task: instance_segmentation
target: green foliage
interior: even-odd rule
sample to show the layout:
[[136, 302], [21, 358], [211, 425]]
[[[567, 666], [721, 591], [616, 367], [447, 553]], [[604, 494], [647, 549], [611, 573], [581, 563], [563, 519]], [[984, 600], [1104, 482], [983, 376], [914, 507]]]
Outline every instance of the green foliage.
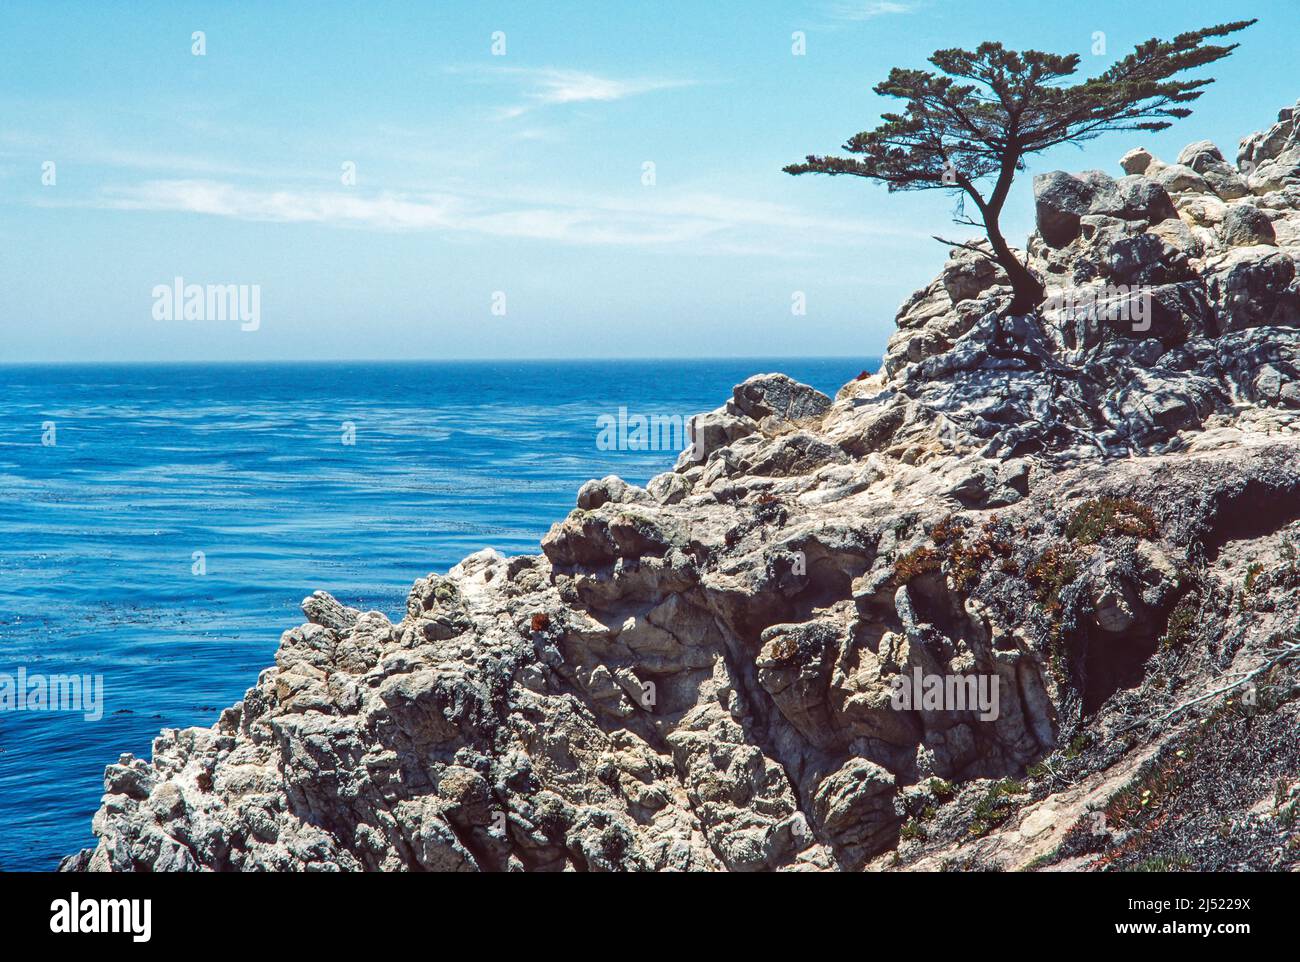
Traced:
[[995, 515], [982, 526], [974, 541], [966, 542], [966, 529], [957, 517], [950, 515], [935, 524], [930, 530], [930, 537], [935, 547], [921, 546], [898, 559], [895, 564], [895, 576], [898, 583], [903, 584], [922, 574], [942, 570], [951, 577], [956, 590], [965, 593], [972, 591], [997, 559], [1008, 562], [1014, 551], [1009, 532]]
[[951, 800], [956, 795], [956, 788], [952, 783], [941, 778], [933, 777], [928, 781], [927, 786], [930, 792], [938, 801], [943, 802]]
[[1048, 547], [1026, 570], [1026, 577], [1030, 584], [1035, 587], [1040, 602], [1050, 616], [1058, 616], [1062, 609], [1061, 592], [1079, 576], [1079, 563], [1068, 551], [1053, 545]]
[[[877, 95], [902, 100], [902, 113], [883, 113], [881, 126], [853, 135], [842, 147], [851, 157], [811, 155], [783, 169], [790, 174], [814, 173], [862, 177], [882, 182], [892, 190], [943, 189], [957, 191], [976, 206], [994, 253], [971, 247], [998, 262], [1012, 279], [1020, 309], [1029, 310], [1042, 301], [1043, 286], [1013, 254], [1001, 234], [998, 221], [1016, 172], [1024, 169], [1024, 157], [1064, 143], [1078, 143], [1108, 131], [1159, 131], [1191, 113], [1188, 106], [1213, 79], [1173, 79], [1228, 56], [1238, 46], [1207, 43], [1248, 27], [1254, 20], [1228, 23], [1180, 34], [1171, 40], [1148, 40], [1097, 77], [1069, 85], [1082, 60], [1077, 54], [1059, 55], [1033, 50], [1018, 52], [988, 41], [971, 51], [955, 48], [936, 51], [928, 60], [937, 71], [896, 68], [873, 89]], [[963, 215], [956, 222], [981, 226]]]
[[900, 839], [905, 840], [923, 840], [927, 838], [926, 831], [916, 819], [909, 819], [903, 826], [900, 832]]
[[1026, 789], [1022, 782], [1007, 778], [995, 783], [977, 803], [974, 810], [974, 819], [969, 829], [969, 834], [976, 837], [982, 837], [1006, 821], [1015, 812], [1017, 805], [1013, 796], [1024, 794]]
[[441, 580], [434, 587], [433, 595], [436, 602], [442, 606], [452, 606], [460, 604], [461, 599], [458, 587], [452, 582], [445, 580]]
[[1158, 813], [1166, 802], [1175, 794], [1184, 783], [1185, 755], [1172, 757], [1168, 762], [1152, 766], [1143, 772], [1142, 776], [1112, 797], [1105, 809], [1106, 824], [1119, 829], [1135, 828], [1150, 822], [1154, 813]]
[[921, 546], [895, 560], [894, 571], [895, 580], [900, 584], [905, 584], [917, 577], [940, 569], [941, 558], [938, 552], [926, 546]]
[[1261, 600], [1272, 590], [1294, 590], [1300, 587], [1300, 561], [1295, 546], [1290, 539], [1284, 539], [1279, 547], [1277, 560], [1269, 565], [1259, 562], [1252, 562], [1247, 566], [1242, 591], [1238, 599], [1241, 610], [1248, 610], [1256, 601]]
[[1092, 738], [1086, 733], [1082, 733], [1074, 737], [1063, 753], [1063, 758], [1070, 760], [1077, 758], [1088, 748]]
[[1085, 501], [1072, 515], [1065, 528], [1065, 538], [1083, 545], [1092, 545], [1109, 536], [1130, 535], [1145, 539], [1153, 538], [1158, 530], [1154, 514], [1149, 507], [1129, 497], [1105, 496]]
[[1194, 591], [1182, 597], [1171, 613], [1167, 623], [1166, 630], [1159, 643], [1163, 650], [1177, 650], [1195, 637], [1200, 605], [1200, 597]]
[[1130, 871], [1140, 873], [1165, 873], [1179, 871], [1190, 871], [1193, 867], [1193, 860], [1186, 853], [1175, 856], [1159, 857], [1144, 860], [1133, 867]]
[[932, 540], [941, 546], [948, 558], [948, 570], [958, 591], [969, 592], [978, 584], [984, 572], [990, 567], [996, 558], [1009, 559], [1014, 552], [1014, 547], [1009, 538], [1008, 533], [995, 515], [983, 525], [978, 536], [973, 542], [967, 543], [964, 537], [964, 529], [954, 523], [951, 516], [935, 526], [931, 533]]
[[1063, 762], [1069, 762], [1079, 758], [1089, 746], [1091, 740], [1088, 734], [1078, 734], [1067, 745], [1059, 749], [1046, 759], [1027, 768], [1026, 773], [1029, 777], [1036, 779], [1053, 774], [1053, 768], [1049, 763], [1054, 757]]

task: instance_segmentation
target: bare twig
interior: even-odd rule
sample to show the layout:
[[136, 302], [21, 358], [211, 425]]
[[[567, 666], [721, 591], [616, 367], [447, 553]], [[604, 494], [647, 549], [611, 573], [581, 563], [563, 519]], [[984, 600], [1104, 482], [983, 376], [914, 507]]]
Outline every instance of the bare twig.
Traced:
[[1200, 696], [1174, 708], [1156, 720], [1163, 721], [1193, 706], [1232, 691], [1273, 668], [1294, 658], [1300, 657], [1300, 641], [1293, 641], [1286, 644], [1260, 665], [1250, 671], [1242, 673], [1235, 681]]
[[992, 255], [988, 252], [972, 244], [956, 242], [945, 239], [937, 235], [932, 235], [932, 238], [947, 246], [959, 248], [971, 251], [980, 255], [997, 264], [997, 258]]
[[1048, 761], [1045, 760], [1040, 763], [1045, 771], [1055, 779], [1060, 781], [1068, 785], [1073, 785], [1077, 783], [1076, 779], [1071, 779], [1061, 774], [1055, 770]]

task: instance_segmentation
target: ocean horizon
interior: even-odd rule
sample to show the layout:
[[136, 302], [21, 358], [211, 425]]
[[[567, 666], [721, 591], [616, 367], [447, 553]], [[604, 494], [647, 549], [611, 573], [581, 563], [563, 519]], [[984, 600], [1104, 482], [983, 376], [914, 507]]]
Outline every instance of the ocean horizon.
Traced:
[[[244, 359], [238, 358], [197, 359], [189, 358], [153, 360], [0, 360], [0, 368], [66, 368], [71, 367], [108, 368], [226, 366], [271, 367], [276, 366], [328, 366], [377, 365], [394, 366], [479, 364], [512, 365], [608, 363], [616, 364], [661, 363], [686, 364], [734, 363], [784, 361], [790, 360], [765, 355], [743, 356], [697, 356], [683, 357], [646, 355], [642, 356], [544, 357], [459, 357], [388, 359], [382, 358], [321, 359], [273, 358]], [[827, 361], [870, 362], [878, 366], [882, 359], [881, 355], [807, 355], [792, 358], [799, 363]]]
[[601, 449], [598, 419], [620, 413], [681, 420], [723, 404], [734, 385], [754, 374], [778, 370], [831, 395], [863, 370], [876, 371], [879, 357], [731, 359], [40, 363], [0, 365], [0, 518], [0, 675], [102, 678], [101, 718], [74, 711], [0, 710], [0, 870], [50, 870], [62, 857], [93, 843], [89, 821], [100, 803], [104, 765], [126, 750], [146, 759], [160, 729], [213, 725], [221, 709], [240, 699], [272, 657], [282, 632], [304, 621], [297, 605], [312, 590], [327, 590], [343, 603], [400, 617], [411, 582], [489, 546], [507, 555], [537, 552], [540, 537], [572, 508], [577, 490], [586, 479], [614, 474], [638, 485], [672, 466], [680, 448]]

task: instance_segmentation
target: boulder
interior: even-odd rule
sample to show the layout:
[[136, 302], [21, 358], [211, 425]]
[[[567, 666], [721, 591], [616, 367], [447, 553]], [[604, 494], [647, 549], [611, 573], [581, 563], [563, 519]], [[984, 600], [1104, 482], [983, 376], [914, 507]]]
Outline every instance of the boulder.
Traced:
[[1206, 168], [1213, 165], [1225, 163], [1224, 157], [1218, 147], [1211, 140], [1201, 140], [1188, 145], [1180, 152], [1177, 158], [1177, 164], [1186, 166], [1197, 172], [1201, 172]]
[[610, 475], [602, 479], [585, 481], [577, 494], [577, 507], [581, 509], [592, 510], [608, 503], [625, 504], [652, 501], [651, 495], [644, 489], [629, 484], [616, 476]]
[[1200, 175], [1211, 190], [1222, 199], [1230, 200], [1246, 196], [1250, 192], [1246, 181], [1235, 167], [1226, 161], [1217, 146], [1210, 141], [1204, 140], [1189, 145], [1183, 149], [1178, 158], [1178, 163]]
[[1126, 174], [1140, 175], [1145, 173], [1154, 158], [1150, 152], [1141, 146], [1130, 150], [1120, 159], [1120, 165]]
[[331, 595], [323, 591], [317, 591], [303, 599], [300, 606], [309, 623], [338, 631], [342, 631], [352, 628], [356, 623], [361, 613], [358, 609], [344, 606]]
[[1116, 181], [1122, 200], [1122, 206], [1113, 215], [1123, 219], [1149, 225], [1153, 225], [1178, 216], [1176, 208], [1168, 193], [1159, 182], [1145, 176], [1127, 176]]
[[1293, 106], [1281, 110], [1278, 115], [1278, 121], [1266, 131], [1257, 132], [1243, 139], [1240, 146], [1237, 159], [1238, 167], [1245, 173], [1250, 173], [1263, 164], [1279, 156], [1287, 147], [1297, 142], [1297, 122], [1300, 118], [1300, 112]]
[[1210, 187], [1204, 178], [1194, 170], [1181, 164], [1174, 164], [1165, 167], [1154, 175], [1154, 180], [1169, 194], [1188, 192], [1201, 194], [1210, 192]]
[[1270, 218], [1261, 210], [1249, 204], [1237, 204], [1228, 209], [1220, 228], [1220, 232], [1224, 245], [1230, 247], [1237, 247], [1261, 245], [1275, 245], [1276, 237]]
[[798, 422], [821, 416], [831, 406], [831, 399], [824, 394], [783, 374], [762, 374], [753, 376], [734, 388], [732, 404], [737, 411], [755, 421], [770, 419], [789, 422]]
[[1149, 286], [1176, 282], [1187, 279], [1192, 274], [1187, 256], [1152, 233], [1144, 233], [1116, 241], [1107, 251], [1103, 263], [1103, 273], [1116, 284]]
[[1114, 180], [1099, 171], [1090, 171], [1077, 176], [1060, 171], [1036, 175], [1033, 182], [1038, 232], [1051, 247], [1063, 247], [1080, 235], [1080, 217], [1092, 213], [1108, 213], [1123, 207], [1122, 199]]
[[1081, 234], [1081, 218], [1088, 215], [1097, 215], [1150, 224], [1177, 216], [1177, 211], [1163, 186], [1157, 181], [1141, 175], [1132, 175], [1117, 181], [1100, 171], [1089, 171], [1077, 176], [1058, 171], [1035, 176], [1034, 185], [1038, 231], [1049, 246], [1059, 248], [1068, 244]]
[[945, 266], [942, 275], [942, 281], [944, 289], [953, 304], [976, 297], [998, 283], [1008, 283], [1005, 273], [993, 260], [970, 252], [955, 251]]
[[691, 445], [679, 456], [676, 466], [680, 471], [692, 465], [704, 463], [715, 452], [757, 431], [759, 427], [751, 418], [730, 413], [724, 408], [692, 417], [690, 435]]
[[1265, 324], [1288, 325], [1300, 322], [1300, 293], [1295, 285], [1296, 269], [1295, 261], [1286, 254], [1268, 246], [1237, 248], [1226, 260], [1210, 270], [1207, 276], [1207, 287], [1218, 318], [1219, 329], [1225, 332], [1236, 331]]
[[1289, 186], [1300, 185], [1300, 144], [1288, 146], [1275, 157], [1252, 168], [1246, 179], [1250, 192], [1257, 195], [1263, 195], [1284, 190]]
[[886, 847], [896, 835], [901, 819], [893, 807], [894, 777], [884, 768], [864, 759], [852, 759], [820, 783], [813, 800], [817, 828], [829, 838], [852, 868]]

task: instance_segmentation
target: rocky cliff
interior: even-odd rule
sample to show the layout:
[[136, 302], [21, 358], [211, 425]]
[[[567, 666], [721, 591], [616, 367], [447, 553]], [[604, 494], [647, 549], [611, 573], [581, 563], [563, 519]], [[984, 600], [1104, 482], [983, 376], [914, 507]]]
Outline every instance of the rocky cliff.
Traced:
[[776, 373], [748, 379], [724, 406], [696, 420], [697, 446], [643, 489], [611, 477], [582, 486], [575, 510], [551, 529], [538, 556], [506, 558], [487, 550], [415, 583], [400, 623], [317, 593], [302, 603], [307, 623], [285, 632], [273, 666], [210, 728], [164, 731], [149, 762], [126, 755], [107, 768], [95, 848], [64, 861], [73, 870], [649, 870], [1143, 868], [1294, 868], [1299, 864], [1300, 732], [1295, 640], [1300, 594], [1300, 105], [1244, 141], [1234, 164], [1209, 142], [1192, 144], [1170, 165], [1136, 150], [1121, 161], [1126, 175], [1052, 173], [1035, 179], [1038, 229], [1023, 254], [1053, 295], [1040, 316], [1003, 317], [1011, 292], [979, 250], [959, 249], [935, 281], [904, 304], [881, 372], [846, 385], [833, 400]]

